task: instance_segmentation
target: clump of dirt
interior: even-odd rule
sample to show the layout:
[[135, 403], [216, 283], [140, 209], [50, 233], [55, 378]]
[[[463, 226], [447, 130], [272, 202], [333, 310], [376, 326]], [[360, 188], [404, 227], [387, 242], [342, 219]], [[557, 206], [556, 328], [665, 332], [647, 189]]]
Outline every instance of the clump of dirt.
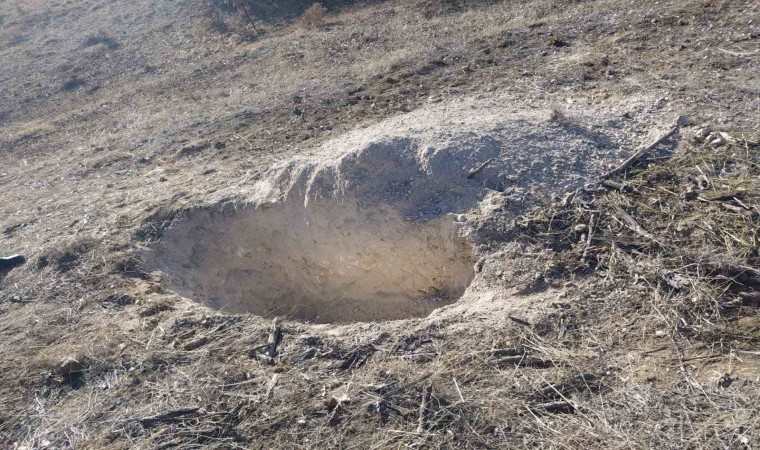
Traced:
[[[33, 261], [0, 277], [0, 400], [0, 448], [226, 447], [597, 448], [619, 443], [636, 448], [754, 448], [758, 438], [758, 204], [758, 146], [734, 130], [756, 130], [756, 25], [757, 2], [681, 2], [555, 1], [425, 0], [367, 3], [367, 7], [331, 12], [319, 28], [260, 26], [254, 37], [209, 31], [202, 2], [27, 2], [6, 11], [0, 37], [2, 71], [0, 246], [3, 252], [22, 252]], [[260, 316], [280, 314], [266, 305], [250, 314], [229, 315], [229, 306], [212, 312], [204, 289], [182, 291], [183, 283], [204, 279], [213, 290], [278, 276], [279, 304], [313, 302], [318, 312], [288, 310], [278, 326]], [[379, 305], [378, 291], [389, 289], [405, 314], [427, 315], [428, 310], [408, 308], [420, 301], [442, 306], [423, 318], [370, 323], [306, 324], [324, 319], [330, 298], [360, 288]], [[678, 113], [707, 126], [696, 146], [681, 140], [677, 153], [661, 145], [615, 177], [585, 187]], [[382, 287], [371, 286], [373, 271], [334, 270], [321, 279], [321, 246], [348, 244], [351, 256], [379, 246]], [[250, 257], [240, 268], [259, 272], [210, 281], [213, 269], [229, 269], [250, 241], [290, 255], [299, 244], [310, 252], [262, 268], [260, 259]], [[409, 294], [408, 286], [428, 286], [444, 265], [430, 255], [460, 259], [465, 271], [440, 276], [450, 295]], [[198, 250], [159, 268], [159, 252], [173, 243]], [[86, 236], [95, 240], [90, 249], [66, 248]], [[457, 275], [472, 277], [458, 301]], [[348, 257], [332, 267], [355, 269]], [[34, 268], [40, 255], [48, 260], [48, 268]], [[355, 302], [334, 311], [356, 313]]]

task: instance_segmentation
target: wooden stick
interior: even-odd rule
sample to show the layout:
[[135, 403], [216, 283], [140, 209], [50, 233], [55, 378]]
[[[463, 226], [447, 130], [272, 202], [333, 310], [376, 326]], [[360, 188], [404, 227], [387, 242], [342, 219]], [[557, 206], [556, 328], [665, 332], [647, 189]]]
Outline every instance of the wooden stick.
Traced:
[[477, 168], [469, 173], [466, 178], [471, 179], [478, 175], [480, 173], [492, 163], [497, 159], [495, 158], [490, 158], [490, 159], [486, 161]]
[[562, 206], [564, 207], [568, 207], [572, 203], [576, 196], [584, 190], [583, 186], [567, 194], [562, 201]]
[[659, 239], [650, 233], [639, 224], [633, 217], [620, 207], [613, 204], [615, 211], [628, 225], [632, 229], [638, 234], [653, 241], [662, 246], [665, 246]]
[[545, 397], [558, 397], [567, 395], [572, 392], [582, 390], [587, 387], [589, 383], [593, 383], [606, 374], [599, 375], [592, 373], [584, 373], [561, 382], [552, 384], [539, 391], [540, 396]]
[[280, 376], [280, 374], [274, 374], [272, 378], [270, 380], [267, 386], [267, 389], [265, 394], [265, 398], [268, 399], [272, 396], [274, 389], [278, 383]]
[[402, 392], [408, 388], [429, 378], [432, 376], [432, 373], [426, 373], [416, 379], [402, 385], [394, 388], [385, 393], [385, 397], [389, 397], [389, 396], [398, 394]]
[[417, 432], [422, 433], [425, 431], [429, 414], [429, 404], [432, 393], [432, 383], [430, 383], [424, 387], [423, 396], [420, 406]]
[[148, 428], [160, 422], [169, 422], [177, 420], [184, 420], [184, 416], [197, 412], [201, 408], [197, 407], [186, 407], [164, 413], [154, 416], [138, 419], [136, 419], [143, 427]]
[[540, 414], [541, 413], [571, 413], [575, 411], [575, 408], [573, 404], [567, 401], [556, 401], [552, 402], [549, 402], [533, 404], [529, 408], [531, 412]]
[[585, 262], [588, 251], [590, 247], [594, 231], [596, 219], [596, 214], [592, 213], [589, 221], [588, 228], [588, 232], [584, 250], [582, 254], [581, 261]]
[[652, 143], [640, 149], [636, 152], [619, 166], [605, 174], [601, 179], [606, 179], [625, 170], [634, 164], [643, 156], [648, 153], [656, 147], [676, 133], [686, 122], [685, 116], [679, 116], [671, 126], [669, 130], [658, 138]]
[[209, 338], [208, 336], [204, 336], [189, 342], [188, 343], [184, 345], [183, 349], [186, 351], [191, 351], [199, 348], [205, 345], [209, 342]]
[[516, 323], [523, 326], [532, 327], [533, 325], [529, 322], [525, 320], [512, 316], [508, 316], [510, 320], [511, 320]]
[[511, 356], [499, 359], [495, 361], [500, 367], [509, 366], [522, 367], [545, 368], [552, 367], [556, 365], [553, 361], [530, 356], [523, 354], [525, 355]]
[[457, 378], [452, 378], [458, 394], [462, 403], [466, 402], [464, 398], [461, 390], [456, 379]]
[[281, 325], [279, 321], [279, 318], [275, 318], [272, 323], [272, 327], [269, 334], [268, 341], [266, 349], [266, 356], [270, 358], [275, 358], [278, 354], [277, 348], [281, 341], [282, 337]]

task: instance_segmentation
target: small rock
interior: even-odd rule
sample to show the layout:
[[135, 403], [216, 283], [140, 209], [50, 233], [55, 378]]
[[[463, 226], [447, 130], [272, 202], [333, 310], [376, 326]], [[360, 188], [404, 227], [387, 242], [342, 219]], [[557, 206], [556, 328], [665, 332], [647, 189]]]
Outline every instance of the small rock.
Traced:
[[332, 411], [344, 404], [350, 403], [351, 401], [350, 397], [346, 394], [343, 394], [338, 397], [331, 397], [326, 403], [328, 411]]
[[83, 371], [84, 367], [82, 363], [79, 360], [72, 357], [68, 357], [63, 359], [63, 360], [59, 366], [59, 372], [64, 375], [69, 375]]
[[583, 224], [577, 224], [573, 229], [574, 232], [577, 233], [581, 233], [586, 231], [588, 227], [587, 225]]
[[720, 132], [718, 133], [723, 140], [728, 143], [735, 143], [737, 140], [733, 137], [727, 133], [723, 132]]
[[717, 138], [715, 139], [710, 141], [709, 144], [711, 146], [716, 147], [722, 145], [724, 142], [722, 138]]
[[704, 127], [697, 129], [693, 134], [691, 138], [693, 142], [700, 143], [705, 142], [710, 133], [708, 129]]
[[728, 388], [733, 383], [734, 379], [730, 374], [724, 374], [718, 381], [718, 386], [721, 388]]

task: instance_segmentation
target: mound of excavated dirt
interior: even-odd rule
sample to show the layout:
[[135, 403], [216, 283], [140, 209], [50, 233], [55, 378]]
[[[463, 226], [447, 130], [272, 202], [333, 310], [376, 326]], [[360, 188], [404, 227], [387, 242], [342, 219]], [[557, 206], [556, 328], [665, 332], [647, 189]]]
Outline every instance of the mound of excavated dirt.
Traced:
[[264, 316], [286, 316], [304, 321], [331, 323], [386, 320], [426, 316], [436, 309], [459, 300], [474, 277], [472, 244], [463, 231], [467, 216], [489, 194], [489, 208], [521, 210], [528, 192], [548, 194], [573, 188], [604, 168], [605, 164], [621, 155], [614, 135], [580, 125], [548, 123], [540, 114], [503, 116], [485, 113], [454, 125], [434, 121], [435, 109], [413, 113], [329, 143], [309, 157], [300, 157], [280, 164], [247, 191], [236, 193], [236, 200], [195, 207], [182, 212], [166, 231], [160, 243], [144, 255], [149, 267], [163, 272], [171, 289], [217, 310], [233, 313], [248, 312]]

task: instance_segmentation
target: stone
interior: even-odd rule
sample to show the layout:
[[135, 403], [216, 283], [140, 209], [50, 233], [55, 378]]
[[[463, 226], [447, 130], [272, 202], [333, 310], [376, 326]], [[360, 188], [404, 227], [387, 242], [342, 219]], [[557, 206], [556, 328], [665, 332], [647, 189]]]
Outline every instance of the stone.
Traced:
[[77, 359], [72, 357], [65, 357], [62, 361], [58, 369], [61, 374], [65, 375], [69, 375], [77, 373], [82, 372], [84, 368], [83, 364]]

